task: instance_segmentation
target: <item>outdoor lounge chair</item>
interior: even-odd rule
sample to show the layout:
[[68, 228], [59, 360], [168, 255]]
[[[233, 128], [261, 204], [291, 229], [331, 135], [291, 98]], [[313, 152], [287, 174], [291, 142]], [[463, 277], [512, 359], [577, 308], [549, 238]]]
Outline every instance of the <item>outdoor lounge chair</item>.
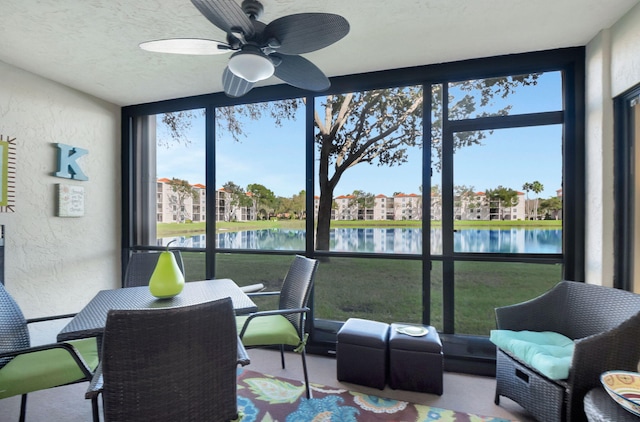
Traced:
[[271, 295], [279, 295], [279, 306], [277, 310], [260, 311], [249, 315], [237, 317], [237, 326], [240, 338], [246, 347], [272, 346], [277, 344], [280, 348], [282, 368], [285, 368], [284, 351], [284, 345], [293, 346], [296, 352], [301, 354], [307, 398], [310, 397], [305, 351], [306, 340], [305, 327], [306, 313], [310, 310], [307, 306], [319, 261], [296, 255], [284, 279], [280, 292], [264, 292], [248, 294], [252, 297]]
[[67, 342], [42, 345], [31, 347], [28, 324], [72, 317], [74, 315], [61, 315], [27, 320], [14, 300], [0, 282], [0, 399], [21, 395], [20, 422], [25, 421], [27, 393], [90, 380], [98, 362], [97, 346], [95, 338]]
[[507, 397], [518, 403], [540, 421], [549, 422], [561, 421], [568, 422], [585, 421], [583, 399], [588, 391], [601, 385], [599, 375], [608, 370], [623, 370], [636, 371], [640, 356], [640, 295], [617, 289], [571, 281], [562, 281], [549, 291], [527, 302], [495, 309], [498, 330], [529, 331], [558, 333], [573, 340], [574, 346], [567, 378], [555, 380], [543, 375], [514, 354], [498, 348], [497, 353], [496, 386], [495, 403], [499, 404], [500, 395]]

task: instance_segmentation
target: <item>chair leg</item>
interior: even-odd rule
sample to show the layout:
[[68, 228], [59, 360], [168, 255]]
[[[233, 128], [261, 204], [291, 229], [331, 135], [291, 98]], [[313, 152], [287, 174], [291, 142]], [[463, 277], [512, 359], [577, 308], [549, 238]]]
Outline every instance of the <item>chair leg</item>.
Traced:
[[92, 410], [93, 422], [100, 422], [99, 414], [99, 410], [98, 406], [97, 397], [95, 397], [91, 399]]
[[28, 394], [23, 394], [21, 400], [21, 406], [20, 411], [19, 422], [25, 422], [26, 413], [27, 395]]
[[281, 344], [280, 346], [281, 362], [282, 368], [285, 369], [285, 365], [284, 350], [284, 345]]
[[309, 384], [307, 367], [306, 362], [306, 353], [304, 347], [301, 352], [302, 361], [304, 377], [306, 391], [306, 395], [307, 399], [311, 399], [310, 393], [310, 389]]

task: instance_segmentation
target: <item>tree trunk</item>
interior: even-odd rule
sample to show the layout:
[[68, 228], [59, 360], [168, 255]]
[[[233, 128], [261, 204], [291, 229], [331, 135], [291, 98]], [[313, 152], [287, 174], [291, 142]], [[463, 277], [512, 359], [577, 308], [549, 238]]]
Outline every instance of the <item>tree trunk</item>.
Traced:
[[341, 170], [338, 168], [332, 178], [329, 177], [330, 156], [332, 143], [330, 137], [324, 136], [322, 142], [320, 151], [318, 179], [320, 194], [318, 209], [318, 217], [316, 233], [316, 250], [321, 250], [328, 251], [330, 247], [330, 228], [334, 189], [340, 178]]
[[330, 231], [331, 215], [333, 192], [332, 188], [322, 192], [319, 199], [318, 216], [316, 238], [316, 249], [328, 251], [330, 246]]

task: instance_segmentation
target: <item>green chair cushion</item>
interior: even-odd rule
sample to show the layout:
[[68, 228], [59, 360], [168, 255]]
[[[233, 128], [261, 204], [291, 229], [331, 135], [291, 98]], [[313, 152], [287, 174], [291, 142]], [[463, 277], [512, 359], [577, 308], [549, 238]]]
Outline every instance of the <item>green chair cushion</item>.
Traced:
[[516, 331], [506, 330], [492, 330], [490, 334], [490, 340], [497, 346], [515, 356], [550, 379], [559, 380], [568, 378], [575, 343], [569, 338], [561, 334], [553, 332]]
[[[24, 354], [15, 357], [0, 370], [0, 399], [31, 392], [55, 387], [75, 382], [83, 379], [84, 375], [72, 357], [66, 350], [58, 348]], [[99, 362], [96, 339], [92, 338], [68, 342], [76, 348], [92, 371], [96, 368]]]
[[[242, 339], [244, 346], [260, 346], [282, 344], [294, 346], [298, 346], [301, 340], [294, 326], [283, 315], [269, 315], [255, 318], [251, 320], [247, 329]], [[237, 329], [239, 335], [248, 316], [240, 316], [236, 318]]]

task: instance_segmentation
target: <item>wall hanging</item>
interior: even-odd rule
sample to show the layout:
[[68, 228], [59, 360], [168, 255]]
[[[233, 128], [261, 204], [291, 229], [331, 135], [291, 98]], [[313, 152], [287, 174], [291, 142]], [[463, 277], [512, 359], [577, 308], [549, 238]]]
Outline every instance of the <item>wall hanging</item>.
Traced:
[[15, 185], [16, 163], [16, 153], [15, 149], [16, 143], [16, 138], [0, 135], [0, 212], [14, 212], [15, 200]]
[[58, 205], [57, 216], [62, 217], [80, 217], [84, 215], [84, 187], [80, 186], [64, 184], [57, 184], [58, 200]]

